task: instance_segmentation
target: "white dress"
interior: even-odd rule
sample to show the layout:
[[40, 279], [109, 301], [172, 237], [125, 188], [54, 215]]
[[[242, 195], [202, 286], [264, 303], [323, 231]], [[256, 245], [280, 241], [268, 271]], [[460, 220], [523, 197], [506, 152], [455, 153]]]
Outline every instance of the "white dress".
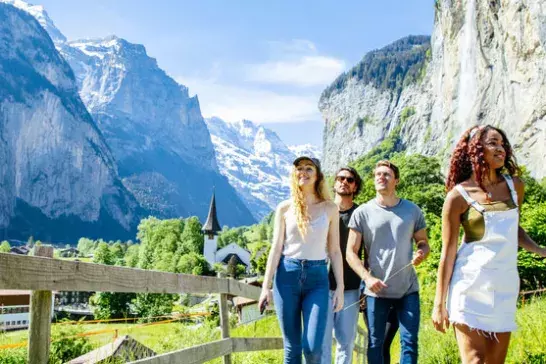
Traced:
[[513, 331], [517, 328], [515, 320], [516, 308], [520, 282], [517, 267], [519, 213], [517, 196], [512, 179], [508, 176], [504, 176], [516, 208], [505, 211], [485, 211], [484, 207], [470, 197], [461, 185], [455, 187], [469, 204], [483, 215], [485, 224], [485, 233], [481, 240], [468, 243], [463, 242], [458, 250], [449, 289], [447, 306], [450, 322], [465, 324], [471, 328], [490, 333], [509, 332]]

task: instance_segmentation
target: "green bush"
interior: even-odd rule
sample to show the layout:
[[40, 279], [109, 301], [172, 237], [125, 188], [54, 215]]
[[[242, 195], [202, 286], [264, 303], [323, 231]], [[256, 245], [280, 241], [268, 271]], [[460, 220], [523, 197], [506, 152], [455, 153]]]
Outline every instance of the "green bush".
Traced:
[[89, 341], [88, 337], [75, 337], [78, 335], [83, 333], [83, 329], [78, 325], [57, 325], [57, 329], [52, 334], [52, 339], [50, 349], [49, 364], [61, 364], [78, 357], [92, 350], [92, 346]]

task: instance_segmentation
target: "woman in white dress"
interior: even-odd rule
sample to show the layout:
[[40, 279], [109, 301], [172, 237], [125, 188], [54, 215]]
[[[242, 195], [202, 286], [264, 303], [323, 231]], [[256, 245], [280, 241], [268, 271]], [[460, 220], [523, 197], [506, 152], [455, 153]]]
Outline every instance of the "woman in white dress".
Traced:
[[[519, 207], [523, 203], [524, 183], [516, 176], [519, 171], [510, 144], [502, 130], [488, 125], [470, 128], [464, 134], [453, 151], [446, 185], [448, 192], [442, 212], [442, 253], [438, 271], [437, 286], [432, 317], [435, 328], [443, 333], [452, 323], [463, 363], [504, 363], [511, 334], [516, 328], [515, 316], [519, 287], [519, 278], [517, 268], [517, 255], [518, 245], [542, 256], [546, 256], [546, 249], [537, 245], [519, 225]], [[457, 250], [460, 225], [464, 230], [463, 242]]]

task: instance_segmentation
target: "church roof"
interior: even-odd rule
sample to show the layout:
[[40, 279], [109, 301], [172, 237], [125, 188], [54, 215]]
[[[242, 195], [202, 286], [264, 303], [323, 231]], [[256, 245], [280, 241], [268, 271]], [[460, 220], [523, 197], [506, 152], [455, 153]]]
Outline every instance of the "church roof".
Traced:
[[209, 209], [209, 213], [206, 221], [202, 229], [203, 233], [208, 234], [217, 234], [217, 232], [221, 231], [220, 225], [218, 221], [216, 210], [215, 198], [215, 194], [213, 193]]

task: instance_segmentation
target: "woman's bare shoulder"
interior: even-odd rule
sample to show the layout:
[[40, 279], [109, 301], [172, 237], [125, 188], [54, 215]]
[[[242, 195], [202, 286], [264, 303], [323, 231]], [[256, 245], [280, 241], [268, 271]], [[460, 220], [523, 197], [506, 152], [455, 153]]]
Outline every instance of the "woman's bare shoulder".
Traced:
[[468, 207], [468, 203], [458, 190], [455, 188], [448, 192], [445, 200], [444, 207], [445, 208], [456, 211], [459, 213], [463, 213]]
[[281, 212], [283, 213], [287, 211], [287, 210], [290, 206], [292, 201], [290, 199], [282, 201], [278, 204], [276, 210], [277, 212]]

